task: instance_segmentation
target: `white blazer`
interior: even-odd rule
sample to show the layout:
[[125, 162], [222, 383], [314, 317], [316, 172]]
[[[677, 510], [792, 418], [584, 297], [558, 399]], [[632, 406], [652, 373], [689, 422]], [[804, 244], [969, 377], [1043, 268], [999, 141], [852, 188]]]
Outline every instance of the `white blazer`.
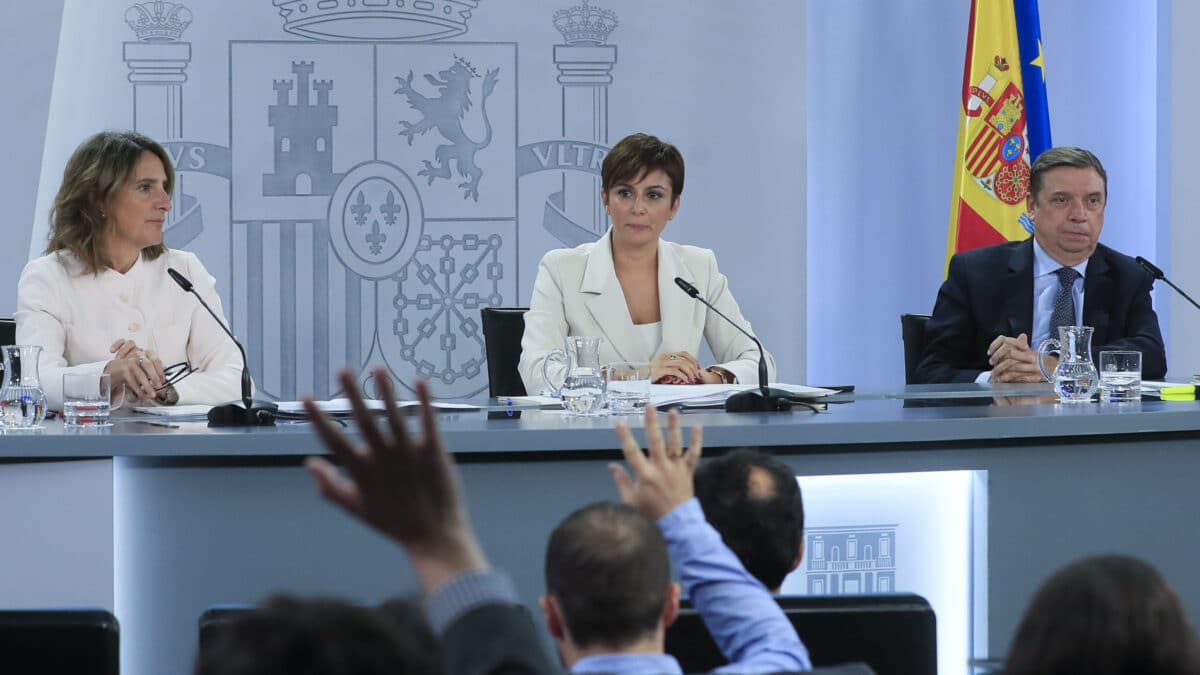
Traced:
[[[140, 257], [125, 275], [108, 268], [93, 276], [72, 253], [62, 252], [45, 255], [27, 263], [19, 280], [16, 319], [16, 343], [42, 346], [38, 371], [51, 408], [61, 410], [63, 373], [101, 373], [113, 356], [109, 348], [118, 339], [131, 339], [144, 349], [155, 350], [165, 367], [186, 360], [195, 371], [175, 385], [180, 404], [220, 404], [240, 397], [242, 363], [239, 350], [194, 297], [184, 291], [167, 275], [167, 267], [173, 267], [193, 282], [196, 291], [220, 317], [223, 313], [213, 278], [193, 253], [170, 249], [154, 261]], [[152, 400], [137, 405], [155, 405]]]
[[[548, 252], [541, 260], [525, 322], [519, 371], [530, 395], [545, 389], [542, 372], [543, 362], [551, 350], [563, 348], [567, 336], [601, 336], [600, 364], [618, 361], [648, 362], [657, 354], [682, 350], [698, 356], [701, 336], [705, 338], [720, 367], [730, 370], [740, 383], [758, 383], [758, 349], [752, 341], [699, 302], [687, 296], [673, 281], [678, 276], [690, 281], [709, 302], [753, 335], [753, 331], [728, 289], [726, 277], [719, 272], [712, 250], [658, 240], [658, 280], [662, 341], [652, 350], [633, 323], [612, 261], [611, 230], [596, 242]], [[767, 352], [768, 376], [773, 380], [776, 372], [774, 358]], [[562, 367], [553, 367], [550, 373], [555, 382], [563, 377]]]

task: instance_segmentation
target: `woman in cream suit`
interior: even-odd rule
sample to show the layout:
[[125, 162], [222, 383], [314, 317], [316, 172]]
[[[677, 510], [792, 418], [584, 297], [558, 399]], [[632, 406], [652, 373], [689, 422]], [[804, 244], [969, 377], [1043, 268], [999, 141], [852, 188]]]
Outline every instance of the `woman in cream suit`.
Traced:
[[[758, 349], [752, 341], [674, 284], [676, 276], [691, 282], [706, 299], [750, 333], [750, 324], [744, 319], [710, 250], [663, 241], [661, 232], [678, 211], [684, 179], [684, 162], [677, 148], [650, 135], [635, 134], [619, 141], [603, 159], [601, 198], [613, 225], [598, 242], [547, 252], [540, 264], [525, 325], [519, 371], [530, 394], [544, 390], [542, 365], [550, 351], [563, 347], [566, 336], [601, 336], [600, 364], [618, 361], [649, 361], [653, 382], [678, 384], [734, 382], [757, 383]], [[719, 363], [703, 368], [696, 357], [703, 336]], [[768, 375], [775, 378], [775, 360], [767, 353]], [[551, 379], [563, 377], [560, 369]]]
[[84, 141], [68, 160], [62, 183], [51, 209], [51, 229], [46, 255], [28, 262], [18, 283], [16, 342], [43, 347], [38, 368], [51, 408], [61, 409], [63, 373], [109, 373], [114, 402], [130, 401], [142, 404], [217, 404], [240, 397], [242, 363], [238, 349], [200, 304], [167, 276], [172, 267], [193, 282], [196, 291], [219, 315], [222, 311], [214, 280], [194, 254], [165, 248], [162, 235], [175, 178], [170, 156], [159, 143], [134, 131], [104, 131]]

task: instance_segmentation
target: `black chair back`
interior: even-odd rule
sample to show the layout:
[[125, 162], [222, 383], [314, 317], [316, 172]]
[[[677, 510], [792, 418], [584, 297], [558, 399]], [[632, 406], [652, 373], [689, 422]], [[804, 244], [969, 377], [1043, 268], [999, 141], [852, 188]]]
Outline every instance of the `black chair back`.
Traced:
[[521, 354], [521, 342], [524, 330], [524, 315], [528, 308], [504, 308], [488, 307], [481, 310], [482, 329], [484, 336], [490, 396], [526, 396], [526, 390], [518, 370], [518, 366]]
[[904, 352], [905, 378], [906, 384], [915, 384], [915, 373], [924, 352], [926, 340], [925, 328], [930, 316], [922, 314], [900, 314]]
[[0, 317], [0, 346], [7, 346], [16, 344], [15, 330], [16, 331], [15, 319], [11, 317]]
[[4, 662], [3, 671], [14, 673], [36, 673], [43, 675], [119, 675], [119, 626], [115, 617], [108, 611], [96, 609], [58, 610], [0, 610], [0, 657]]
[[[923, 597], [913, 594], [873, 594], [868, 595], [810, 596], [791, 596], [776, 598], [808, 649], [814, 667], [825, 667], [856, 662], [868, 664], [878, 675], [937, 675], [936, 623], [933, 609]], [[677, 619], [666, 632], [666, 651], [677, 659], [685, 672], [707, 672], [727, 663], [696, 611], [688, 602], [683, 602]]]

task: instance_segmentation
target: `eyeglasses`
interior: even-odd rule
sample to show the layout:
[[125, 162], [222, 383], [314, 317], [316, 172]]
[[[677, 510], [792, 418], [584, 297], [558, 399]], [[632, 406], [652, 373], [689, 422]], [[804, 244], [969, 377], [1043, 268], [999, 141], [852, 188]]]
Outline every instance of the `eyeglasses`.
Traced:
[[156, 392], [162, 391], [173, 386], [194, 372], [189, 363], [185, 361], [170, 365], [164, 368], [164, 373], [165, 381], [163, 385], [155, 389]]

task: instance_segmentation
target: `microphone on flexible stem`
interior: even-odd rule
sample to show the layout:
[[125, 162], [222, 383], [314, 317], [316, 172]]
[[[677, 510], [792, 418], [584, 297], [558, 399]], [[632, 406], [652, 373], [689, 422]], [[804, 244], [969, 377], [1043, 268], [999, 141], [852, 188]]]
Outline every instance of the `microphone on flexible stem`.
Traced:
[[1198, 309], [1200, 309], [1200, 305], [1185, 292], [1165, 277], [1165, 275], [1161, 269], [1143, 257], [1137, 256], [1134, 260], [1145, 269], [1157, 280], [1162, 280]]
[[784, 390], [768, 387], [769, 381], [765, 353], [760, 342], [757, 338], [721, 312], [699, 294], [699, 289], [679, 276], [673, 280], [689, 296], [696, 299], [729, 323], [755, 343], [760, 353], [758, 368], [759, 386], [758, 390], [749, 390], [735, 394], [726, 399], [725, 410], [731, 412], [790, 411], [792, 403], [790, 393]]
[[[1161, 269], [1143, 257], [1137, 256], [1134, 260], [1157, 280], [1162, 280], [1196, 308], [1200, 310], [1200, 305], [1184, 291], [1169, 280]], [[1200, 383], [1200, 371], [1193, 376], [1193, 382]]]
[[192, 294], [213, 318], [239, 349], [243, 362], [241, 381], [242, 400], [213, 407], [208, 414], [209, 426], [273, 426], [277, 409], [276, 404], [264, 401], [255, 401], [252, 397], [252, 382], [244, 348], [220, 318], [194, 289], [192, 283], [174, 268], [168, 268], [168, 274], [184, 291]]

